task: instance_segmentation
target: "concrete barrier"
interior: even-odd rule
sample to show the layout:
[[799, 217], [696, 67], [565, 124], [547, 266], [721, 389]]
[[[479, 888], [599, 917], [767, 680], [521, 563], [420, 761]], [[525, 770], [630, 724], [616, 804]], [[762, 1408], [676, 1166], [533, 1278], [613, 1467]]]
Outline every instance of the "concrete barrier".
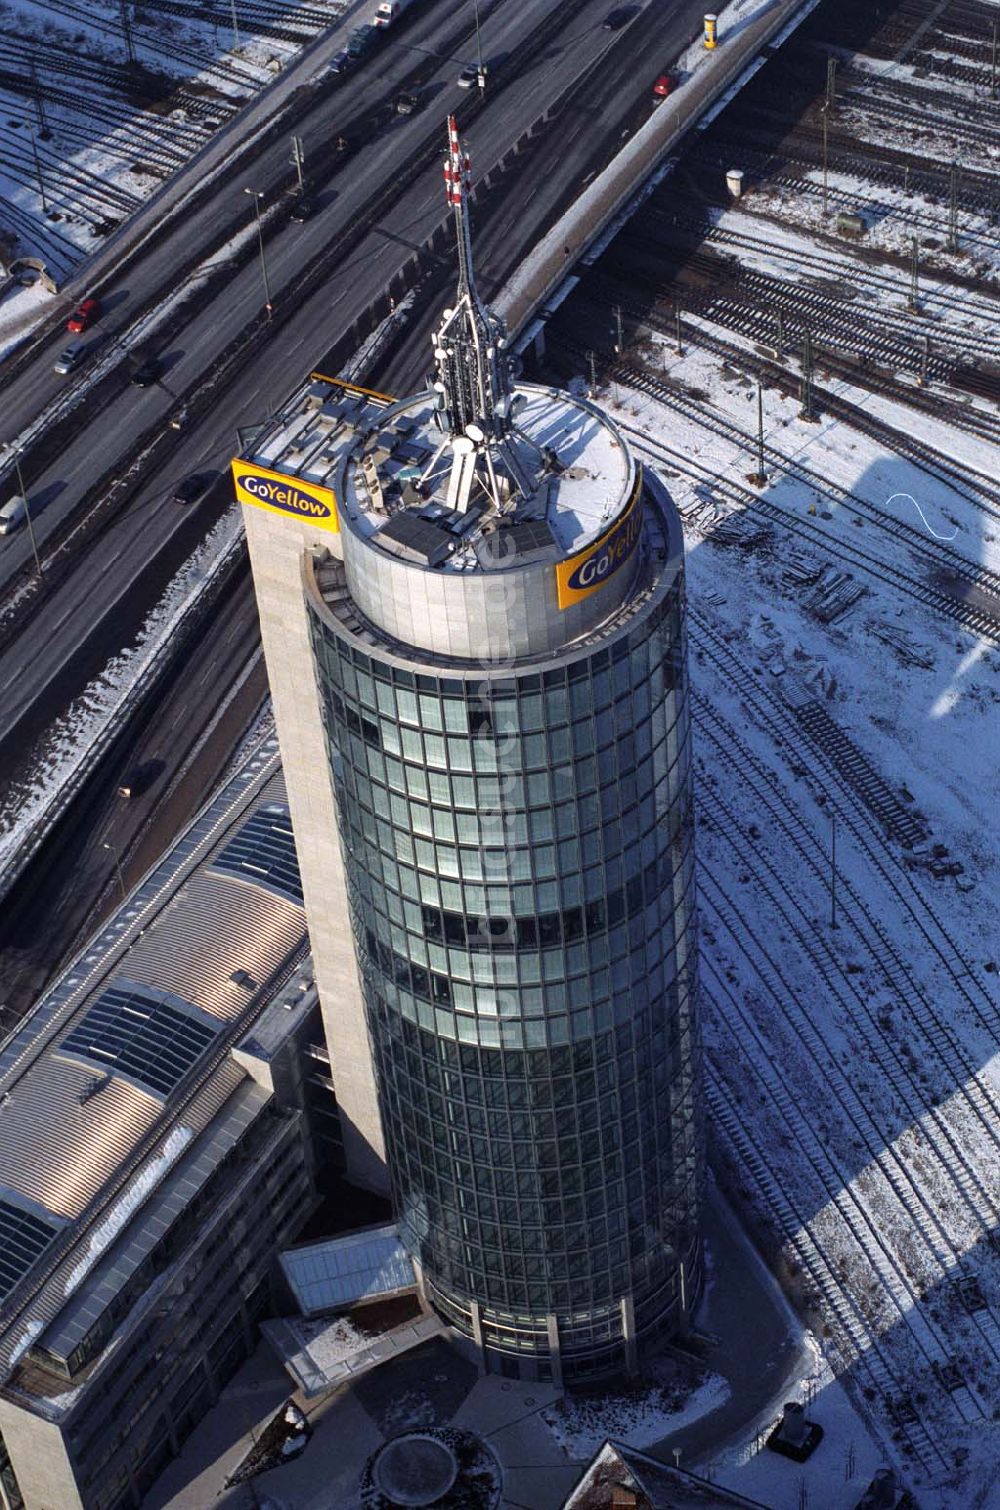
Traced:
[[626, 218], [672, 150], [691, 129], [708, 121], [764, 61], [762, 50], [785, 39], [820, 0], [779, 0], [717, 51], [706, 55], [695, 75], [663, 104], [556, 223], [506, 285], [495, 302], [507, 322], [512, 339], [517, 337], [566, 279], [574, 262], [591, 250], [618, 217]]

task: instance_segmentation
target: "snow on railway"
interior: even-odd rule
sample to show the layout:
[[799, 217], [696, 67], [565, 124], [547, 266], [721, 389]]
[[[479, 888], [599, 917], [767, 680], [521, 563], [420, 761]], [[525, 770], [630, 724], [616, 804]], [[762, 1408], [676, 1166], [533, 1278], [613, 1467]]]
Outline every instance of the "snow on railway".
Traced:
[[[1000, 1260], [992, 1239], [1000, 1217], [1000, 1068], [993, 926], [981, 903], [1000, 891], [1000, 864], [990, 836], [996, 808], [995, 721], [1000, 698], [1000, 641], [945, 622], [934, 608], [885, 579], [882, 566], [910, 565], [928, 531], [915, 514], [904, 531], [879, 528], [888, 487], [923, 497], [932, 526], [954, 517], [971, 558], [985, 518], [960, 488], [940, 483], [931, 499], [912, 465], [840, 421], [805, 422], [792, 399], [767, 393], [768, 487], [749, 486], [756, 422], [756, 390], [742, 375], [695, 348], [681, 358], [664, 343], [646, 357], [665, 377], [660, 396], [629, 386], [623, 368], [603, 395], [638, 448], [666, 477], [686, 523], [696, 750], [706, 1043], [712, 1110], [736, 1180], [801, 1307], [826, 1339], [827, 1358], [866, 1408], [925, 1506], [973, 1504], [996, 1454], [1000, 1393], [1000, 1318], [990, 1303], [1000, 1287]], [[914, 850], [886, 837], [860, 766], [837, 755], [853, 750], [927, 830]], [[842, 745], [817, 742], [803, 710], [813, 705], [836, 730]], [[859, 559], [857, 525], [837, 500], [867, 500], [865, 555]], [[835, 610], [838, 574], [861, 589], [841, 614]], [[754, 511], [757, 495], [783, 499], [764, 521]], [[698, 405], [669, 402], [671, 390], [697, 393]], [[795, 472], [801, 456], [809, 457], [809, 486]]]
[[[924, 1510], [992, 1505], [1000, 1434], [1000, 978], [992, 900], [1000, 893], [996, 732], [1000, 698], [1000, 348], [997, 341], [1000, 114], [988, 101], [990, 8], [974, 2], [963, 9], [972, 75], [951, 73], [948, 51], [958, 1], [903, 0], [876, 30], [861, 4], [849, 19], [828, 6], [717, 121], [587, 273], [547, 329], [550, 361], [581, 384], [596, 369], [603, 397], [639, 452], [665, 476], [685, 521], [696, 766], [701, 955], [709, 1110], [725, 1177], [833, 1371]], [[714, 1476], [776, 1506], [837, 1504], [828, 1455], [785, 1479], [755, 1451], [760, 1435], [715, 1456]], [[837, 63], [835, 111], [821, 113], [828, 58]], [[729, 201], [724, 175], [744, 169], [744, 197]], [[837, 46], [855, 24], [861, 51]]]

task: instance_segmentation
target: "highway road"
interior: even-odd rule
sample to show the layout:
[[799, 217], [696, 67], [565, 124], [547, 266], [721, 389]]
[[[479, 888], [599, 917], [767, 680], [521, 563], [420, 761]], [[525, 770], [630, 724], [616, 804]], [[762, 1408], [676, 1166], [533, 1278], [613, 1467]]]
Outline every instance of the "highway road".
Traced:
[[[438, 32], [406, 32], [343, 87], [341, 120], [350, 115], [356, 151], [318, 187], [322, 208], [314, 220], [278, 230], [267, 241], [267, 273], [278, 315], [273, 325], [259, 328], [241, 366], [239, 381], [215, 397], [199, 423], [175, 438], [173, 459], [159, 467], [108, 529], [80, 551], [70, 572], [0, 656], [0, 755], [14, 760], [73, 694], [72, 664], [88, 667], [129, 640], [177, 552], [170, 542], [191, 534], [190, 513], [171, 501], [171, 484], [186, 472], [223, 468], [233, 451], [236, 427], [266, 414], [375, 298], [445, 214], [436, 144], [446, 111], [464, 103], [455, 68], [468, 57], [469, 33], [453, 38], [456, 13], [450, 12], [441, 45], [446, 64], [428, 50]], [[517, 219], [504, 239], [520, 256], [568, 194], [585, 181], [617, 144], [622, 113], [648, 110], [649, 80], [686, 41], [701, 10], [692, 4], [674, 6], [665, 27], [661, 7], [647, 6], [622, 32], [603, 31], [604, 0], [590, 0], [504, 84], [493, 83], [469, 132], [476, 179], [501, 158], [523, 126], [591, 64], [593, 70], [570, 137], [560, 141], [546, 172], [519, 186]], [[126, 385], [40, 471], [28, 473], [30, 495], [45, 502], [36, 527], [41, 545], [115, 460], [126, 470], [139, 432], [164, 430], [169, 413], [236, 333], [253, 328], [264, 301], [259, 260], [251, 255], [175, 332], [163, 351], [163, 384], [142, 391]], [[311, 292], [283, 309], [281, 290], [362, 216], [381, 186], [400, 183], [401, 168], [424, 142], [432, 144], [432, 162], [401, 186], [390, 207]], [[498, 6], [482, 23], [483, 51], [499, 79], [498, 60], [524, 42], [532, 27], [558, 10], [557, 0], [528, 9]], [[373, 115], [410, 75], [418, 46], [428, 99], [413, 117], [388, 116], [360, 138], [351, 109]], [[5, 413], [25, 420], [42, 366], [63, 343], [60, 335], [3, 392]], [[25, 531], [2, 542], [0, 576], [29, 559], [30, 544]], [[228, 227], [234, 204], [246, 219], [252, 209], [239, 182], [219, 189], [219, 214]], [[288, 142], [280, 142], [252, 178], [266, 194], [284, 166]], [[143, 278], [162, 278], [164, 252], [154, 246], [140, 266]], [[139, 267], [129, 274], [129, 303], [137, 302]], [[487, 219], [492, 190], [481, 203]]]
[[[31, 481], [31, 491], [59, 486], [79, 498], [87, 476], [102, 475], [117, 452], [120, 473], [131, 465], [136, 434], [149, 422], [162, 437], [167, 413], [235, 330], [253, 333], [238, 378], [197, 410], [197, 421], [179, 435], [167, 432], [173, 454], [154, 479], [143, 481], [110, 526], [84, 543], [65, 578], [0, 655], [0, 763], [8, 772], [83, 680], [131, 637], [156, 593], [219, 511], [218, 500], [185, 509], [170, 501], [170, 483], [191, 471], [222, 470], [233, 453], [236, 428], [268, 413], [324, 355], [446, 215], [437, 146], [447, 111], [463, 101], [453, 62], [435, 67], [417, 120], [390, 116], [319, 184], [322, 212], [305, 226], [283, 225], [267, 235], [267, 268], [278, 312], [272, 326], [262, 322], [260, 264], [254, 254], [180, 322], [165, 350], [165, 384], [145, 392], [127, 387], [96, 410], [87, 431], [67, 443]], [[190, 740], [210, 724], [229, 687], [257, 646], [255, 613], [246, 577], [234, 584], [229, 629], [238, 657], [214, 632], [203, 636], [185, 660], [179, 682], [145, 721], [135, 755], [163, 760], [169, 800], [156, 788], [144, 800], [156, 827], [134, 829], [136, 810], [113, 796], [125, 759], [107, 761], [7, 902], [0, 938], [0, 999], [23, 1011], [81, 927], [113, 902], [113, 852], [123, 855], [128, 883], [193, 813], [264, 688], [259, 664], [195, 767], [174, 780]], [[579, 6], [573, 20], [502, 87], [492, 87], [466, 134], [473, 151], [473, 181], [480, 182], [527, 123], [579, 77], [582, 85], [551, 132], [539, 135], [478, 199], [474, 215], [480, 282], [488, 295], [501, 284], [542, 233], [650, 111], [649, 82], [685, 44], [701, 18], [699, 6], [674, 7], [665, 27], [662, 7], [644, 9], [624, 33], [601, 30], [606, 5]], [[450, 244], [422, 263], [421, 297], [408, 332], [382, 371], [389, 392], [412, 389], [430, 364], [429, 334], [451, 287], [455, 259]], [[381, 182], [400, 183], [399, 193], [328, 277], [303, 297], [282, 302], [281, 291], [364, 207]], [[8, 384], [2, 400], [48, 378], [35, 372], [66, 339], [59, 333]], [[408, 181], [394, 175], [422, 134], [433, 143], [432, 162]], [[500, 28], [499, 15], [484, 24], [484, 53], [493, 59], [523, 33]], [[358, 74], [355, 86], [393, 95], [399, 80], [386, 55], [375, 62], [375, 86]], [[248, 223], [242, 181], [225, 192]], [[283, 173], [287, 142], [283, 137], [273, 167]], [[162, 250], [151, 242], [148, 257], [162, 267]], [[26, 538], [14, 537], [0, 546], [26, 549]], [[136, 268], [124, 282], [132, 306]], [[531, 14], [551, 15], [554, 2]]]
[[[41, 992], [84, 933], [94, 930], [121, 900], [121, 888], [131, 889], [192, 817], [222, 773], [236, 745], [267, 693], [250, 573], [244, 572], [206, 622], [197, 661], [185, 661], [164, 683], [155, 704], [124, 733], [0, 909], [0, 1038]], [[119, 797], [117, 788], [129, 772], [141, 765], [154, 774], [146, 789], [130, 801]]]

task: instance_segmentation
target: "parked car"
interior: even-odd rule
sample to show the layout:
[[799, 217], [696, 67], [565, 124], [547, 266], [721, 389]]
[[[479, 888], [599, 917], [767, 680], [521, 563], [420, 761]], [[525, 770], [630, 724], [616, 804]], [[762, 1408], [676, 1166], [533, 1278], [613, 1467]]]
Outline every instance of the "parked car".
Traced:
[[54, 364], [54, 371], [61, 375], [67, 375], [76, 369], [84, 358], [87, 350], [87, 342], [77, 341], [69, 344], [62, 352]]
[[616, 30], [623, 27], [631, 21], [637, 10], [634, 6], [621, 6], [613, 9], [609, 12], [602, 24], [604, 30]]
[[181, 480], [175, 485], [172, 495], [172, 500], [179, 504], [187, 504], [193, 502], [205, 492], [209, 481], [200, 473], [196, 473]]
[[132, 384], [141, 388], [149, 387], [156, 383], [162, 372], [162, 362], [157, 356], [147, 356], [133, 372], [131, 378]]
[[315, 200], [306, 194], [299, 194], [293, 202], [290, 212], [290, 219], [297, 223], [302, 223], [311, 218], [317, 208]]
[[662, 73], [656, 80], [653, 86], [653, 93], [654, 101], [658, 101], [664, 99], [671, 93], [673, 86], [672, 76], [668, 73]]
[[328, 66], [328, 72], [335, 75], [348, 72], [353, 65], [355, 60], [345, 48], [334, 55]]
[[67, 330], [72, 333], [80, 334], [87, 330], [101, 314], [101, 302], [94, 297], [83, 300], [67, 321]]

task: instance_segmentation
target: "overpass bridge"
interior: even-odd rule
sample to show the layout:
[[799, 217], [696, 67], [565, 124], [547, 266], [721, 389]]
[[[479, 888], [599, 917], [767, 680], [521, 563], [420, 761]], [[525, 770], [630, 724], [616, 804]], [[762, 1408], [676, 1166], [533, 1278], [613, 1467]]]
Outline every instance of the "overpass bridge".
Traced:
[[684, 58], [694, 66], [684, 69], [677, 88], [548, 232], [508, 282], [495, 301], [513, 338], [522, 349], [533, 339], [541, 341], [549, 304], [558, 304], [574, 285], [573, 266], [597, 253], [650, 189], [672, 153], [691, 131], [704, 128], [816, 6], [820, 0], [764, 0], [757, 7], [736, 1], [718, 16], [717, 46], [709, 52], [702, 43], [692, 44]]

